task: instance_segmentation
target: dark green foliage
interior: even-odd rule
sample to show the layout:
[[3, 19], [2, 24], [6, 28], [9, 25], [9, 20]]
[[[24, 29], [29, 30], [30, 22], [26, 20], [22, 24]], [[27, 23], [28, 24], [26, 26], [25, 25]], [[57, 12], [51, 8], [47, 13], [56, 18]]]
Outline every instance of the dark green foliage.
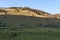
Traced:
[[0, 17], [0, 21], [1, 19], [0, 24], [0, 28], [3, 24], [3, 26], [8, 26], [6, 25], [11, 26], [17, 27], [15, 26], [24, 27], [49, 27], [56, 28], [60, 28], [60, 19], [52, 18], [42, 18], [38, 17], [40, 18], [36, 17], [34, 17], [28, 16], [30, 17], [26, 16], [18, 16], [6, 15], [7, 18], [4, 18], [5, 15], [1, 16]]
[[47, 19], [42, 19], [42, 20], [39, 25], [41, 27], [49, 27], [56, 28], [60, 28], [60, 19], [51, 19], [47, 18], [49, 19], [45, 18]]
[[5, 22], [4, 24], [4, 22], [0, 20], [0, 27], [6, 27], [7, 26]]
[[12, 33], [12, 37], [14, 37], [18, 35], [16, 33]]

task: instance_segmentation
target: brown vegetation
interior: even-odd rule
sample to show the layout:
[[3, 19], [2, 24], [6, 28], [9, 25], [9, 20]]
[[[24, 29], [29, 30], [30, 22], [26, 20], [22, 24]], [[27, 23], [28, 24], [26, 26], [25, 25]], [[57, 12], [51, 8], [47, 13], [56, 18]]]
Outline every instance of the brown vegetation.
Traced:
[[[9, 15], [17, 15], [30, 16], [38, 17], [51, 18], [60, 18], [60, 15], [53, 15], [47, 12], [41, 11], [43, 10], [33, 9], [29, 7], [8, 7], [10, 8], [5, 8], [1, 9], [0, 7], [0, 14], [7, 14], [6, 13]], [[8, 11], [9, 12], [7, 12], [7, 11]], [[3, 13], [1, 13], [1, 12], [2, 12]]]

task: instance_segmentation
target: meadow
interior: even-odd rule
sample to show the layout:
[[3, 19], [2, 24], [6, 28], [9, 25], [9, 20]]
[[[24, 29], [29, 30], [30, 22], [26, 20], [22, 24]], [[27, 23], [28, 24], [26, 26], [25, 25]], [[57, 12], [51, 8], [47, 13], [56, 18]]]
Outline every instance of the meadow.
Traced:
[[0, 40], [60, 40], [60, 28], [38, 28], [38, 27], [36, 28], [32, 27], [34, 28], [30, 27], [29, 28], [25, 27], [4, 27], [6, 28], [2, 27], [0, 29]]
[[0, 40], [60, 40], [60, 19], [52, 18], [40, 18], [34, 17], [20, 16], [7, 15], [5, 16], [6, 15], [1, 15], [0, 18]]

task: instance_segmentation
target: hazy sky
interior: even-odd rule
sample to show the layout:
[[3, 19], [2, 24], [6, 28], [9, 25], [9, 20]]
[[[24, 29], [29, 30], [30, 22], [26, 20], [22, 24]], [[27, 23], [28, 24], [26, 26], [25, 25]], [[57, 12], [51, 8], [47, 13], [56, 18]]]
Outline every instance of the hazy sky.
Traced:
[[0, 0], [0, 7], [9, 7], [14, 6], [12, 7], [16, 6], [20, 7], [18, 6], [22, 7], [25, 6], [38, 9], [48, 12], [53, 14], [54, 13], [60, 13], [60, 0]]

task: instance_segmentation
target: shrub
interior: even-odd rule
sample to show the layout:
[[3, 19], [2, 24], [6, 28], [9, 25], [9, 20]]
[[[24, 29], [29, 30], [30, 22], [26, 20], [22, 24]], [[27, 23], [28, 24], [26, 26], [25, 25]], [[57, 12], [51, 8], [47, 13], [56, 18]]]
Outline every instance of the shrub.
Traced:
[[6, 27], [7, 26], [6, 23], [5, 23], [1, 21], [0, 22], [0, 27]]

